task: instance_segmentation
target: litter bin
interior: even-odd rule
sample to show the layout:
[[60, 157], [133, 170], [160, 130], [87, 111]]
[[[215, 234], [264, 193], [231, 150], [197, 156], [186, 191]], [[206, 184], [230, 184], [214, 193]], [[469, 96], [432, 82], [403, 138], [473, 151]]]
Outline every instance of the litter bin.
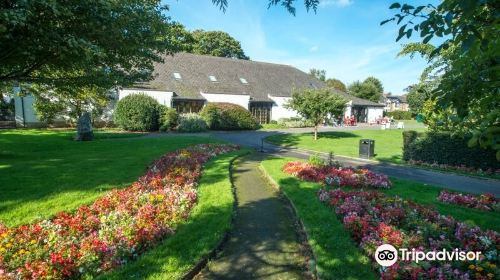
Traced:
[[359, 154], [360, 158], [370, 158], [374, 156], [374, 149], [375, 141], [371, 139], [361, 139], [359, 143]]

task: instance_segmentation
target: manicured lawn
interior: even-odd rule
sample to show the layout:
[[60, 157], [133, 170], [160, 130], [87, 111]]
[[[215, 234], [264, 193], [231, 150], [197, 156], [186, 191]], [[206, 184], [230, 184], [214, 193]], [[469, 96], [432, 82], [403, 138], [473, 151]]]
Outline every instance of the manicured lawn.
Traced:
[[138, 259], [110, 273], [105, 274], [98, 279], [179, 279], [191, 269], [200, 259], [208, 254], [219, 242], [230, 227], [234, 200], [231, 183], [229, 177], [229, 168], [231, 160], [249, 151], [242, 150], [237, 152], [220, 156], [206, 164], [198, 189], [198, 202], [192, 211], [189, 219], [178, 227], [175, 235], [167, 239], [158, 246], [149, 251]]
[[317, 269], [320, 279], [378, 279], [377, 274], [372, 268], [369, 259], [359, 250], [354, 242], [330, 208], [323, 204], [319, 201], [316, 194], [320, 187], [320, 184], [302, 181], [281, 171], [281, 167], [288, 161], [293, 159], [284, 159], [283, 158], [266, 160], [262, 162], [262, 166], [268, 175], [279, 185], [281, 190], [287, 195], [294, 205], [298, 215], [305, 225], [309, 240], [308, 240], [316, 258], [317, 264]]
[[[320, 202], [317, 196], [317, 192], [322, 185], [315, 183], [302, 181], [294, 176], [284, 173], [281, 169], [286, 162], [297, 159], [285, 158], [273, 158], [262, 162], [262, 166], [266, 172], [280, 187], [283, 192], [291, 199], [297, 210], [299, 218], [303, 221], [309, 236], [309, 242], [316, 256], [318, 269], [321, 278], [328, 279], [370, 279], [375, 278], [375, 271], [372, 270], [368, 260], [357, 247], [331, 208]], [[439, 202], [437, 196], [441, 189], [411, 181], [391, 178], [394, 185], [391, 189], [381, 191], [389, 195], [397, 195], [406, 199], [410, 199], [416, 202], [433, 206], [440, 213], [453, 216], [455, 219], [479, 226], [483, 229], [491, 229], [500, 232], [500, 212], [487, 212]]]
[[0, 222], [8, 226], [13, 226], [30, 222], [38, 218], [47, 218], [56, 213], [63, 210], [72, 210], [83, 204], [90, 203], [98, 197], [113, 188], [124, 187], [136, 180], [153, 160], [169, 151], [195, 144], [217, 142], [211, 138], [191, 137], [139, 138], [140, 134], [123, 134], [112, 131], [96, 132], [96, 141], [86, 142], [77, 142], [70, 140], [75, 132], [62, 130], [6, 130], [0, 132]]
[[359, 157], [359, 140], [367, 138], [375, 140], [375, 159], [385, 161], [400, 163], [402, 159], [402, 148], [403, 144], [402, 135], [402, 130], [369, 130], [347, 131], [323, 132], [319, 134], [319, 139], [314, 141], [312, 133], [294, 134], [280, 134], [271, 136], [265, 139], [272, 143], [289, 147], [294, 147], [326, 153], [332, 152], [337, 155], [341, 155], [355, 157]]

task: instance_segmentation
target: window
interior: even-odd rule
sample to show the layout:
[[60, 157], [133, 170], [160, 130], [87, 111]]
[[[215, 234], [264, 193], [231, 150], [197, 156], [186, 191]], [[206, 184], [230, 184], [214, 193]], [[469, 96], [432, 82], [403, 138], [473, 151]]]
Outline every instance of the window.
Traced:
[[174, 71], [173, 75], [176, 80], [178, 80], [182, 79], [181, 75], [179, 74], [181, 73], [175, 72]]
[[247, 80], [244, 78], [240, 78], [241, 83], [244, 84], [248, 84]]
[[217, 82], [217, 80], [215, 76], [211, 75], [209, 76], [209, 80], [213, 82]]

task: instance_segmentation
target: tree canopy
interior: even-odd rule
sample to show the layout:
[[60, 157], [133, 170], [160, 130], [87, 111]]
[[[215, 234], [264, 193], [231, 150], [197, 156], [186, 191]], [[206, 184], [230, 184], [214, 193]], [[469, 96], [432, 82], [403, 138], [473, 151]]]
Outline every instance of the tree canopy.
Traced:
[[[356, 81], [349, 85], [348, 89], [348, 93], [357, 97], [369, 100], [375, 102], [379, 102], [382, 96], [382, 90], [381, 92], [382, 85], [380, 81], [375, 78], [371, 77], [366, 79], [362, 82]], [[373, 80], [378, 81], [378, 85], [373, 82]]]
[[347, 92], [347, 88], [345, 84], [341, 81], [337, 79], [333, 78], [330, 78], [325, 81], [325, 82], [328, 87], [344, 92]]
[[181, 48], [177, 41], [172, 39], [171, 35], [175, 26], [165, 14], [167, 7], [162, 5], [160, 0], [139, 0], [117, 1], [110, 0], [80, 1], [75, 0], [57, 1], [31, 0], [33, 1], [3, 1], [0, 5], [0, 48], [3, 52], [0, 56], [0, 83], [9, 83], [14, 81], [22, 83], [37, 83], [56, 86], [62, 85], [110, 87], [118, 85], [128, 85], [136, 81], [150, 79], [154, 62], [160, 62], [162, 54], [175, 52]]
[[[441, 2], [438, 6], [429, 5], [414, 6], [407, 4], [394, 3], [388, 8], [396, 10], [395, 16], [380, 23], [396, 22], [400, 26], [396, 42], [405, 37], [410, 38], [416, 34], [423, 45], [430, 43], [433, 38], [440, 38], [435, 47], [429, 47], [424, 53], [428, 58], [431, 68], [434, 72], [435, 87], [432, 91], [431, 102], [427, 103], [435, 105], [434, 111], [440, 110], [442, 114], [433, 114], [437, 117], [447, 118], [440, 121], [452, 124], [441, 128], [460, 133], [472, 133], [473, 137], [469, 144], [490, 147], [497, 150], [497, 157], [500, 161], [500, 81], [498, 77], [498, 49], [500, 37], [498, 26], [499, 19], [498, 12], [498, 6], [495, 1], [467, 0], [449, 0]], [[424, 72], [426, 76], [430, 71]]]
[[321, 81], [325, 81], [326, 79], [326, 70], [312, 68], [309, 70], [309, 74], [317, 79]]
[[297, 113], [314, 124], [314, 138], [316, 141], [317, 137], [318, 125], [326, 119], [330, 117], [334, 117], [338, 118], [342, 116], [346, 106], [347, 100], [341, 96], [334, 94], [327, 89], [307, 89], [300, 91], [294, 91], [292, 94], [292, 98], [285, 105], [285, 107], [297, 111]]
[[238, 41], [225, 32], [219, 31], [205, 31], [200, 29], [192, 32], [193, 42], [190, 52], [197, 54], [208, 55], [222, 57], [236, 58], [248, 60], [249, 58], [244, 52], [239, 41]]

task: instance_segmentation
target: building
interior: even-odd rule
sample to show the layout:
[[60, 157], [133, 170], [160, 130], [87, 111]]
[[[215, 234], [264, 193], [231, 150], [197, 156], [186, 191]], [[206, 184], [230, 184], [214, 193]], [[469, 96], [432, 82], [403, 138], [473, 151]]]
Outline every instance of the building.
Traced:
[[[266, 123], [283, 118], [298, 117], [297, 113], [284, 107], [294, 90], [313, 88], [322, 88], [326, 85], [312, 76], [293, 67], [286, 65], [235, 59], [183, 53], [179, 53], [172, 56], [164, 56], [164, 63], [155, 63], [154, 68], [154, 78], [149, 82], [137, 84], [133, 87], [118, 89], [115, 99], [112, 104], [130, 94], [144, 93], [156, 99], [160, 104], [177, 109], [180, 113], [199, 112], [207, 102], [226, 102], [239, 105], [249, 110], [259, 123]], [[348, 101], [345, 116], [355, 116], [357, 122], [370, 122], [383, 115], [383, 105], [351, 96], [343, 92], [337, 91], [333, 93], [344, 96]], [[16, 97], [16, 119], [19, 125], [36, 126], [36, 117], [32, 107], [33, 97]]]
[[[249, 110], [260, 123], [267, 123], [271, 120], [276, 120], [283, 118], [297, 117], [297, 112], [284, 108], [284, 104], [291, 98], [293, 90], [312, 88], [322, 88], [326, 85], [310, 75], [291, 66], [278, 64], [191, 54], [181, 53], [172, 56], [166, 56], [164, 62], [155, 65], [155, 76], [152, 81], [133, 88], [119, 89], [119, 99], [131, 94], [138, 93], [144, 93], [157, 99], [161, 104], [175, 108], [181, 113], [190, 112], [199, 112], [207, 102], [225, 102], [237, 104]], [[369, 122], [383, 115], [383, 105], [351, 96], [346, 93], [338, 91], [334, 93], [344, 96], [349, 101], [344, 115], [349, 116], [354, 115], [359, 122]]]
[[388, 94], [384, 94], [383, 97], [384, 111], [386, 112], [401, 111], [409, 111], [409, 107], [407, 101], [407, 95], [394, 96]]

